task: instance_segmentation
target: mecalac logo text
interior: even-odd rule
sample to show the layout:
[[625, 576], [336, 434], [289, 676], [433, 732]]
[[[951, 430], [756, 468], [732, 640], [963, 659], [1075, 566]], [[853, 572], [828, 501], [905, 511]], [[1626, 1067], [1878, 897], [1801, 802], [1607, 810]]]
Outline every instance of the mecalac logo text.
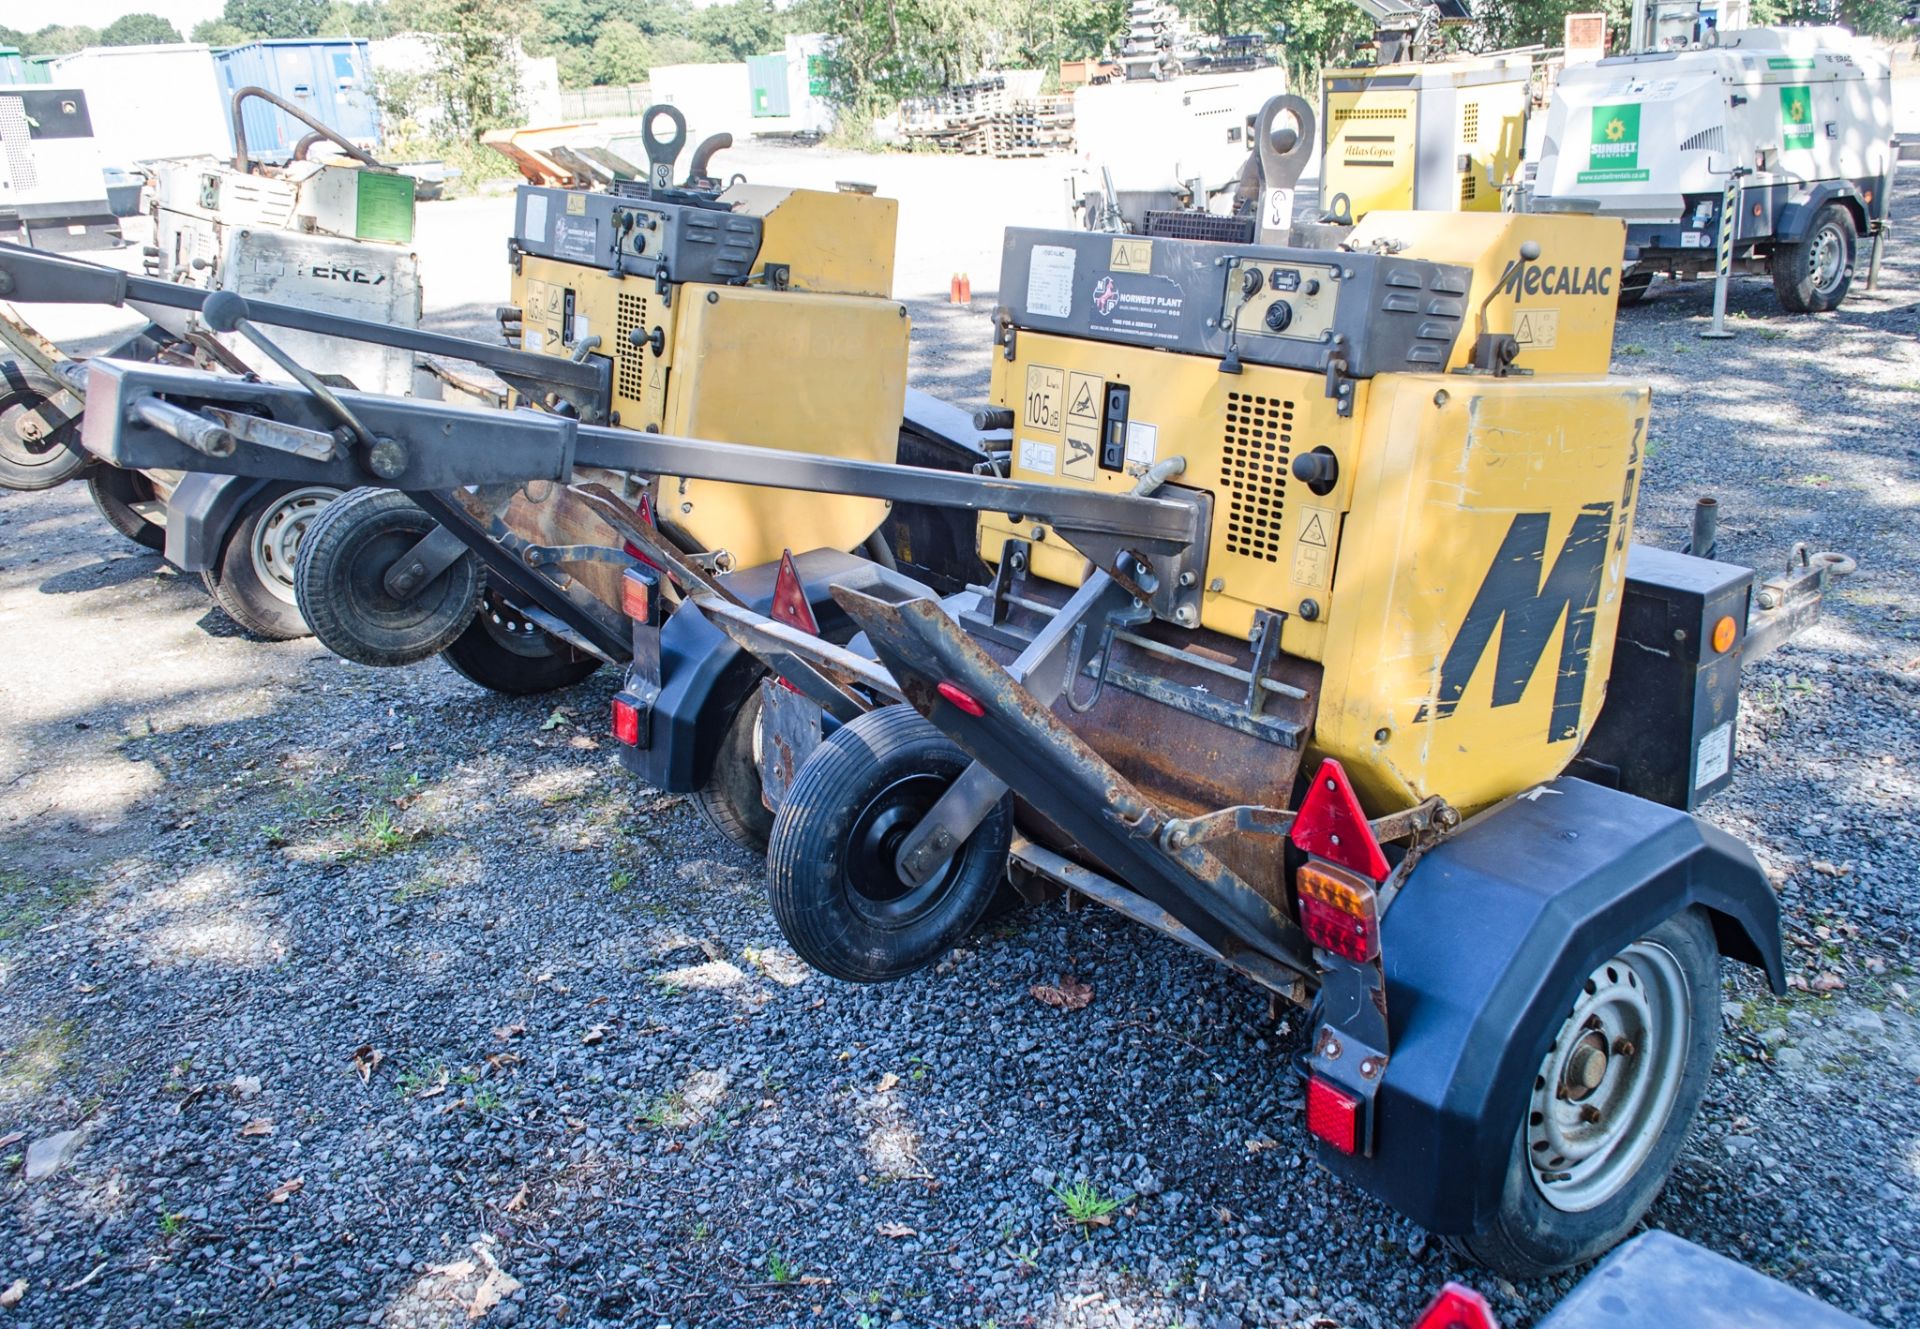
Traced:
[[1527, 297], [1614, 295], [1614, 267], [1544, 265], [1524, 265], [1510, 276], [1502, 289], [1511, 292], [1517, 304]]

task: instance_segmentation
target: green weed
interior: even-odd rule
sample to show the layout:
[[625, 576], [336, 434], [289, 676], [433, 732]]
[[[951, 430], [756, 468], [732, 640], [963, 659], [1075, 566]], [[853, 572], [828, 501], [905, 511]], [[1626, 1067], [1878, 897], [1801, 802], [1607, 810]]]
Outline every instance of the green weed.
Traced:
[[1082, 1180], [1067, 1186], [1056, 1186], [1053, 1191], [1055, 1198], [1060, 1201], [1068, 1223], [1079, 1227], [1090, 1239], [1092, 1227], [1110, 1225], [1112, 1215], [1124, 1202], [1124, 1197], [1106, 1197], [1090, 1182]]

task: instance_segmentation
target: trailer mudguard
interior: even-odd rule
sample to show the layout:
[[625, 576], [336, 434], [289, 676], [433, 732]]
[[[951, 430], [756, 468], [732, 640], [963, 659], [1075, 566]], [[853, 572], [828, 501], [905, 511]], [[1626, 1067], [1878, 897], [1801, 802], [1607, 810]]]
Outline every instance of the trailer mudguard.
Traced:
[[[1778, 901], [1748, 847], [1679, 810], [1564, 776], [1487, 810], [1421, 858], [1381, 923], [1391, 1053], [1376, 1101], [1372, 1156], [1346, 1156], [1318, 1143], [1319, 1157], [1331, 1170], [1437, 1234], [1466, 1234], [1491, 1221], [1534, 1077], [1565, 1013], [1568, 996], [1595, 968], [1654, 924], [1691, 905], [1708, 909], [1721, 953], [1762, 969], [1776, 994], [1785, 990]], [[1720, 1019], [1717, 1003], [1702, 1018]]]
[[[761, 664], [689, 603], [682, 603], [660, 629], [660, 690], [642, 730], [642, 746], [619, 749], [622, 765], [654, 787], [669, 792], [696, 792], [711, 778], [715, 756], [736, 711], [764, 672]], [[795, 566], [823, 636], [843, 642], [852, 631], [852, 623], [831, 596], [830, 581], [863, 566], [866, 560], [833, 550], [816, 550], [795, 557]], [[728, 575], [724, 585], [748, 607], [761, 614], [770, 614], [779, 565], [772, 563]]]
[[167, 501], [165, 559], [185, 572], [198, 572], [211, 569], [218, 563], [227, 535], [245, 503], [275, 481], [258, 478], [187, 471]]
[[1795, 243], [1805, 238], [1815, 215], [1826, 203], [1837, 201], [1845, 205], [1853, 215], [1860, 234], [1866, 235], [1871, 219], [1884, 213], [1871, 211], [1863, 200], [1861, 190], [1850, 180], [1825, 180], [1813, 184], [1804, 192], [1793, 197], [1777, 210], [1772, 239], [1777, 243]]

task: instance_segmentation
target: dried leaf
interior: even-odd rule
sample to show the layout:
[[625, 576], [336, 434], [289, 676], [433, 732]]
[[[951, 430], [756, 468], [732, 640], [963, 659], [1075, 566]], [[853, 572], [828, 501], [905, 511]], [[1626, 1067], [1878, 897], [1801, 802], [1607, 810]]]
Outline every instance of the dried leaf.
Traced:
[[270, 1136], [275, 1132], [275, 1126], [273, 1120], [266, 1118], [254, 1118], [245, 1123], [239, 1130], [240, 1137], [247, 1138]]
[[17, 1279], [0, 1294], [0, 1308], [10, 1309], [18, 1305], [25, 1295], [29, 1287], [29, 1283], [24, 1279]]
[[294, 1194], [301, 1190], [304, 1185], [304, 1178], [293, 1178], [282, 1182], [269, 1192], [267, 1198], [270, 1203], [277, 1204], [283, 1204]]
[[1063, 976], [1058, 986], [1046, 985], [1033, 985], [1030, 990], [1032, 996], [1044, 1004], [1066, 1011], [1075, 1011], [1085, 1008], [1093, 998], [1093, 988], [1071, 976]]
[[0, 1148], [5, 1148], [18, 1143], [26, 1138], [25, 1131], [15, 1130], [0, 1136]]
[[902, 1239], [918, 1235], [917, 1231], [904, 1223], [892, 1222], [885, 1222], [877, 1225], [876, 1231], [881, 1236], [893, 1239]]
[[523, 1034], [527, 1031], [524, 1023], [515, 1023], [510, 1025], [495, 1027], [492, 1032], [499, 1040], [508, 1041]]
[[487, 1055], [484, 1060], [489, 1067], [496, 1071], [504, 1071], [510, 1067], [522, 1064], [523, 1060], [519, 1055], [508, 1052]]
[[543, 731], [551, 731], [571, 724], [566, 708], [555, 708], [539, 728]]
[[569, 748], [586, 751], [598, 750], [600, 746], [596, 740], [586, 734], [575, 734], [569, 738], [568, 743]]
[[882, 1094], [892, 1091], [900, 1082], [900, 1076], [894, 1073], [890, 1072], [884, 1074], [876, 1085], [875, 1092]]
[[431, 1086], [418, 1092], [415, 1097], [425, 1099], [436, 1097], [445, 1093], [450, 1083], [450, 1074], [444, 1067], [439, 1070], [436, 1080]]
[[1279, 1142], [1269, 1137], [1260, 1136], [1247, 1139], [1245, 1143], [1248, 1153], [1257, 1153], [1278, 1148]]
[[363, 1044], [352, 1053], [352, 1065], [359, 1073], [364, 1083], [370, 1081], [372, 1075], [385, 1058], [385, 1054], [377, 1050], [370, 1044]]
[[602, 1043], [610, 1029], [610, 1025], [602, 1024], [596, 1024], [583, 1033], [582, 1038], [583, 1044], [590, 1046]]
[[523, 1183], [509, 1201], [504, 1206], [505, 1212], [514, 1213], [522, 1211], [526, 1206], [528, 1199], [528, 1186]]
[[1836, 973], [1829, 971], [1820, 974], [1812, 980], [1810, 986], [1811, 990], [1818, 992], [1832, 992], [1846, 989], [1848, 983]]

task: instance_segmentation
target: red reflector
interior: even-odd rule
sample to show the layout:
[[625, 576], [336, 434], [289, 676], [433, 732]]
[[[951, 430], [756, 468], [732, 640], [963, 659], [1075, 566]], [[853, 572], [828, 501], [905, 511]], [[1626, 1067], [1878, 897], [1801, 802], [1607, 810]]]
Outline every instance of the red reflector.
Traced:
[[1360, 1101], [1341, 1090], [1328, 1081], [1316, 1076], [1309, 1078], [1306, 1095], [1307, 1125], [1312, 1135], [1349, 1156], [1357, 1152], [1359, 1141], [1359, 1121]]
[[951, 681], [942, 681], [936, 686], [938, 694], [958, 709], [971, 716], [982, 717], [985, 713], [984, 705]]
[[634, 703], [623, 698], [616, 696], [612, 704], [612, 732], [619, 741], [628, 746], [637, 746], [639, 741], [639, 712]]
[[1357, 963], [1366, 963], [1378, 952], [1370, 920], [1359, 918], [1304, 895], [1299, 898], [1299, 923], [1313, 945]]
[[812, 635], [819, 636], [819, 629], [815, 615], [805, 593], [790, 551], [783, 551], [775, 584], [770, 613], [774, 620]]
[[1476, 1291], [1456, 1282], [1448, 1282], [1436, 1295], [1411, 1329], [1500, 1329], [1485, 1298]]
[[1298, 811], [1289, 838], [1300, 849], [1369, 876], [1375, 882], [1384, 881], [1391, 869], [1372, 833], [1364, 813], [1339, 761], [1329, 758], [1323, 761]]

